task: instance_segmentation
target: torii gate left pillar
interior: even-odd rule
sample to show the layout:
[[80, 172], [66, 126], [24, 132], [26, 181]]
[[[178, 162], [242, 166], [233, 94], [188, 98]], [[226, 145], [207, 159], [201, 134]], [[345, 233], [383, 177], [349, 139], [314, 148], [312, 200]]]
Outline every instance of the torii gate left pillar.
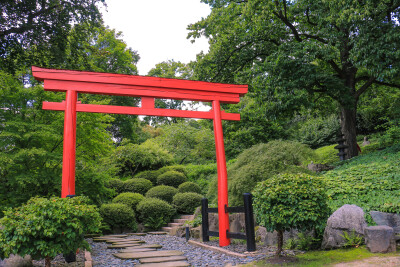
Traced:
[[[32, 74], [38, 80], [44, 81], [44, 89], [50, 91], [61, 91], [66, 92], [66, 100], [60, 103], [54, 102], [43, 102], [43, 109], [65, 111], [64, 128], [62, 186], [62, 197], [75, 196], [75, 164], [76, 142], [76, 112], [87, 112], [174, 117], [206, 119], [213, 119], [218, 173], [218, 205], [219, 227], [219, 246], [226, 246], [230, 244], [230, 240], [227, 236], [229, 229], [229, 215], [226, 210], [228, 206], [228, 189], [225, 153], [223, 137], [222, 120], [240, 120], [240, 114], [226, 113], [220, 107], [221, 103], [238, 103], [243, 95], [247, 93], [247, 85], [236, 85], [172, 79], [116, 74], [47, 69], [32, 67]], [[82, 104], [77, 101], [78, 93], [100, 94], [136, 97], [141, 97], [141, 107], [134, 107], [103, 105]], [[210, 102], [212, 103], [212, 110], [207, 112], [182, 110], [160, 109], [154, 107], [155, 98]]]

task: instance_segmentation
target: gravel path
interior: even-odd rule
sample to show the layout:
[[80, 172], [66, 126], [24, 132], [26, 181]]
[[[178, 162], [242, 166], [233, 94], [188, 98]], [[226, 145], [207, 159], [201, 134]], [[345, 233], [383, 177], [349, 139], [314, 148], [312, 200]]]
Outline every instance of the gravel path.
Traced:
[[[261, 259], [273, 252], [268, 250], [270, 249], [264, 247], [255, 253], [245, 258], [234, 257], [212, 251], [188, 244], [185, 239], [173, 236], [161, 235], [148, 235], [144, 236], [138, 236], [137, 238], [142, 240], [149, 244], [159, 244], [163, 246], [161, 250], [177, 250], [182, 251], [187, 258], [189, 263], [193, 266], [224, 266], [228, 264], [234, 265], [242, 264]], [[123, 260], [115, 258], [112, 254], [117, 253], [119, 249], [107, 249], [107, 243], [92, 242], [90, 239], [88, 240], [92, 247], [92, 253], [93, 265], [96, 267], [132, 266], [139, 261], [135, 260]], [[245, 245], [239, 244], [237, 245], [232, 245], [223, 248], [242, 253], [245, 249]], [[215, 242], [209, 242], [210, 245], [215, 245]]]

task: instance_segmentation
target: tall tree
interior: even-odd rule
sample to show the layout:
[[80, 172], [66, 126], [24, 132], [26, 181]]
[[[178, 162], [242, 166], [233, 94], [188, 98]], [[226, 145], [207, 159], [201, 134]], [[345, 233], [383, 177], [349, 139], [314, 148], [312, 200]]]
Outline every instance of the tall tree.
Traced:
[[277, 99], [277, 103], [291, 109], [300, 105], [308, 105], [309, 98], [306, 93], [314, 95], [314, 99], [327, 96], [336, 101], [340, 110], [341, 131], [345, 138], [348, 146], [348, 158], [358, 155], [356, 144], [356, 117], [358, 99], [373, 85], [382, 85], [400, 89], [400, 0], [387, 1], [323, 0], [316, 1], [308, 0], [244, 0], [240, 1], [218, 0], [201, 0], [212, 7], [212, 12], [208, 17], [190, 26], [190, 36], [195, 38], [204, 35], [210, 39], [210, 52], [205, 55], [199, 55], [200, 63], [196, 68], [196, 75], [203, 79], [209, 77], [212, 81], [233, 82], [243, 81], [243, 76], [251, 71], [252, 79], [256, 79], [259, 87], [251, 88], [263, 100]]
[[[93, 25], [101, 22], [101, 14], [98, 9], [99, 4], [104, 4], [105, 0], [28, 0], [21, 1], [8, 0], [3, 0], [0, 5], [1, 14], [0, 19], [0, 69], [12, 73], [35, 64], [47, 67], [52, 66], [57, 66], [64, 59], [63, 54], [66, 48], [68, 40], [68, 35], [73, 25], [88, 22]], [[43, 54], [50, 55], [44, 57]]]

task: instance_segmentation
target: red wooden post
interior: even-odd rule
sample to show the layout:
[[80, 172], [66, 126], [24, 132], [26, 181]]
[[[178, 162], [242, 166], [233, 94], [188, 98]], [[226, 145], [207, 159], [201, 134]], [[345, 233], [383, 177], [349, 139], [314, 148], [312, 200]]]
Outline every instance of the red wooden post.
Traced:
[[222, 124], [220, 105], [220, 101], [213, 101], [212, 106], [214, 114], [214, 118], [213, 120], [215, 140], [216, 152], [217, 163], [218, 181], [218, 206], [219, 228], [219, 244], [221, 247], [230, 245], [230, 240], [227, 236], [227, 231], [229, 231], [229, 214], [225, 212], [225, 206], [228, 207], [228, 191], [226, 162], [224, 144]]
[[64, 128], [63, 155], [62, 183], [62, 190], [61, 197], [64, 198], [70, 195], [75, 195], [75, 170], [76, 136], [76, 112], [77, 96], [77, 92], [72, 90], [67, 90], [66, 93], [65, 109]]

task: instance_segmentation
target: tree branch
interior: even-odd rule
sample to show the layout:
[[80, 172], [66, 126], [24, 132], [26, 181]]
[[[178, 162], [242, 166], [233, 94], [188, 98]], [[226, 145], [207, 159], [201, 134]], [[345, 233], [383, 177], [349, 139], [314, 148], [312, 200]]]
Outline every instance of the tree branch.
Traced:
[[377, 81], [376, 80], [372, 83], [376, 84], [386, 86], [400, 89], [400, 84], [395, 84], [383, 82]]
[[369, 79], [364, 83], [365, 84], [361, 86], [361, 88], [356, 91], [355, 94], [356, 99], [358, 99], [361, 95], [362, 94], [372, 85], [373, 82], [374, 84], [375, 77], [369, 77]]

